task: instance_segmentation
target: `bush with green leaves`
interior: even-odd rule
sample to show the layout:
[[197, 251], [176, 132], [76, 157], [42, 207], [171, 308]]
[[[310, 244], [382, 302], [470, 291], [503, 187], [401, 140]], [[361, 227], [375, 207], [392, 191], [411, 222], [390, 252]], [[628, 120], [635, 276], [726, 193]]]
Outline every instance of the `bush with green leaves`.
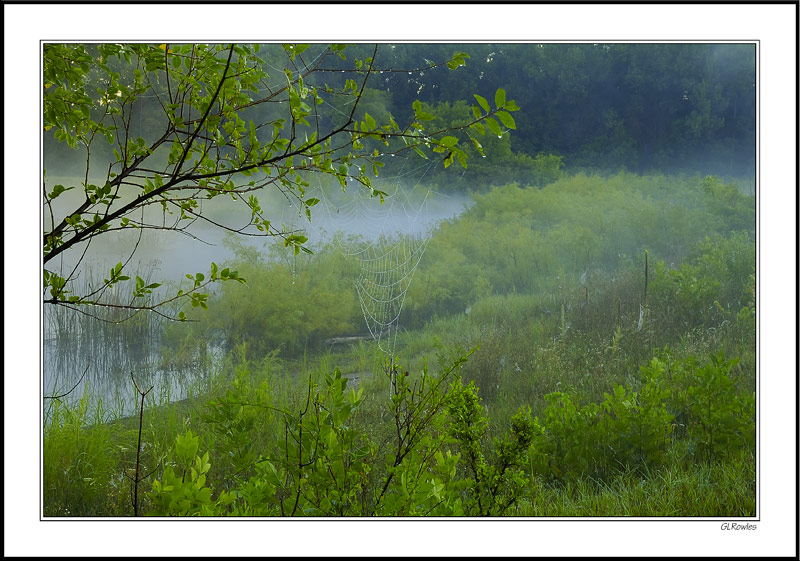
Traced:
[[[390, 440], [378, 444], [356, 424], [354, 415], [363, 403], [363, 389], [346, 391], [347, 380], [337, 368], [319, 385], [310, 378], [303, 404], [294, 412], [261, 403], [261, 408], [277, 412], [284, 425], [270, 442], [260, 443], [260, 453], [248, 456], [247, 476], [212, 483], [210, 454], [199, 455], [200, 439], [190, 431], [178, 437], [161, 475], [148, 494], [149, 514], [158, 516], [189, 515], [216, 516], [435, 516], [466, 515], [495, 516], [507, 513], [522, 496], [529, 480], [526, 473], [528, 449], [537, 429], [528, 409], [521, 409], [511, 420], [511, 427], [504, 438], [495, 440], [492, 458], [485, 456], [482, 443], [489, 423], [473, 384], [465, 386], [457, 372], [466, 357], [460, 357], [434, 377], [425, 370], [413, 377], [396, 362], [387, 366], [386, 373], [392, 388], [392, 398], [386, 406], [394, 425]], [[218, 433], [226, 427], [251, 435], [252, 427], [235, 426], [246, 407], [259, 408], [259, 403], [233, 403], [230, 397], [209, 402], [211, 412], [206, 418]], [[215, 499], [213, 488], [220, 492]]]
[[744, 194], [734, 183], [723, 183], [723, 180], [715, 176], [706, 176], [702, 182], [702, 189], [705, 196], [704, 201], [706, 207], [719, 223], [717, 229], [724, 232], [725, 228], [738, 229], [744, 229], [753, 236], [755, 229], [755, 217], [753, 213], [753, 197]]
[[619, 384], [615, 385], [611, 393], [606, 392], [601, 403], [590, 402], [581, 406], [579, 397], [575, 392], [565, 391], [554, 392], [544, 396], [549, 405], [544, 409], [541, 422], [543, 429], [535, 444], [531, 459], [539, 473], [558, 478], [573, 478], [587, 475], [598, 478], [605, 479], [628, 469], [653, 468], [662, 465], [671, 440], [673, 415], [668, 411], [667, 405], [670, 392], [661, 362], [656, 359], [642, 369], [641, 385], [638, 392]]
[[511, 427], [503, 439], [494, 439], [494, 455], [490, 462], [483, 450], [482, 443], [487, 431], [489, 422], [478, 396], [478, 387], [472, 382], [465, 387], [460, 379], [455, 379], [451, 387], [453, 398], [447, 408], [449, 419], [449, 432], [460, 447], [460, 454], [464, 459], [468, 476], [463, 485], [463, 507], [466, 514], [474, 516], [500, 516], [506, 513], [520, 498], [529, 482], [525, 469], [528, 451], [540, 427], [531, 417], [530, 408], [522, 408], [511, 418]]
[[320, 249], [313, 255], [304, 254], [279, 260], [280, 251], [266, 250], [251, 255], [241, 246], [233, 245], [237, 252], [236, 266], [248, 277], [248, 284], [225, 283], [218, 296], [209, 303], [210, 314], [203, 315], [199, 330], [208, 334], [223, 333], [227, 349], [245, 341], [253, 354], [265, 354], [280, 348], [284, 354], [297, 356], [308, 346], [319, 345], [325, 338], [359, 333], [363, 319], [355, 292], [352, 288], [358, 273], [357, 262], [348, 258], [331, 243]]
[[[736, 198], [737, 212], [732, 214], [710, 203], [699, 179], [619, 173], [608, 177], [580, 174], [562, 178], [540, 189], [510, 183], [473, 196], [475, 203], [456, 220], [445, 222], [435, 231], [419, 269], [416, 281], [409, 290], [405, 313], [415, 327], [437, 315], [459, 313], [489, 295], [547, 293], [557, 298], [579, 291], [592, 291], [591, 278], [615, 277], [632, 266], [638, 274], [644, 270], [643, 255], [648, 249], [654, 269], [658, 261], [664, 261], [663, 271], [653, 274], [653, 282], [679, 267], [687, 256], [694, 266], [673, 274], [669, 291], [681, 293], [680, 303], [671, 304], [677, 315], [690, 311], [690, 323], [718, 298], [722, 307], [732, 305], [742, 290], [735, 284], [747, 279], [752, 253], [747, 233], [730, 235], [732, 231], [748, 231], [755, 216], [751, 198]], [[626, 295], [624, 303], [639, 308], [642, 284], [635, 295]], [[737, 279], [719, 294], [714, 279]]]
[[737, 358], [728, 359], [720, 352], [701, 364], [691, 356], [682, 365], [684, 379], [688, 384], [685, 397], [689, 412], [689, 437], [703, 459], [712, 460], [723, 458], [741, 448], [754, 448], [755, 440], [755, 393], [738, 393], [730, 372], [738, 362]]
[[602, 410], [595, 402], [581, 406], [575, 393], [558, 391], [547, 394], [545, 398], [548, 404], [544, 411], [540, 422], [544, 430], [534, 445], [535, 463], [534, 469], [538, 474], [558, 478], [572, 478], [587, 474], [600, 475], [608, 463], [607, 455], [602, 438], [598, 438], [597, 419]]
[[679, 330], [687, 325], [718, 326], [724, 322], [732, 322], [743, 308], [753, 305], [751, 276], [755, 275], [755, 242], [745, 231], [737, 231], [726, 237], [721, 235], [707, 236], [695, 245], [686, 261], [674, 268], [667, 267], [663, 262], [657, 263], [654, 269], [650, 303], [656, 307], [664, 325], [680, 324], [674, 327]]
[[693, 355], [682, 359], [670, 358], [668, 352], [663, 352], [642, 368], [637, 390], [617, 384], [600, 404], [590, 402], [581, 406], [579, 396], [573, 391], [554, 392], [544, 396], [548, 403], [542, 415], [543, 432], [536, 437], [531, 453], [531, 462], [534, 472], [550, 477], [571, 479], [584, 476], [606, 479], [629, 469], [652, 469], [665, 465], [675, 438], [688, 437], [690, 458], [697, 456], [707, 461], [723, 460], [741, 451], [755, 449], [755, 393], [737, 390], [729, 373], [739, 359], [727, 359], [721, 351], [702, 364]]
[[612, 454], [611, 466], [654, 467], [660, 465], [671, 441], [673, 416], [667, 409], [667, 401], [670, 391], [663, 377], [663, 365], [656, 358], [649, 364], [641, 368], [642, 376], [642, 384], [638, 393], [620, 385], [615, 386], [612, 394], [605, 393], [605, 399], [601, 405], [605, 413], [602, 430]]
[[[253, 437], [256, 424], [268, 424], [271, 420], [269, 416], [270, 410], [266, 409], [272, 401], [269, 386], [266, 380], [256, 387], [252, 387], [247, 362], [238, 365], [235, 373], [225, 394], [209, 400], [205, 404], [205, 408], [200, 417], [209, 427], [213, 436], [213, 450], [224, 458], [226, 473], [231, 474], [231, 481], [225, 481], [226, 486], [232, 485], [248, 477], [256, 457], [257, 443]], [[256, 406], [251, 405], [251, 395], [255, 400]]]
[[333, 373], [326, 376], [323, 388], [318, 388], [310, 379], [304, 406], [299, 412], [280, 411], [283, 421], [283, 432], [276, 435], [278, 443], [268, 443], [270, 452], [253, 460], [253, 475], [231, 492], [235, 498], [228, 507], [231, 515], [282, 516], [308, 515], [319, 516], [353, 515], [360, 512], [362, 501], [360, 495], [371, 468], [369, 460], [373, 453], [369, 443], [348, 422], [353, 410], [361, 403], [361, 392], [345, 393], [346, 380], [336, 368]]
[[175, 463], [164, 466], [161, 480], [156, 479], [152, 485], [152, 491], [147, 494], [152, 506], [147, 514], [155, 516], [190, 516], [194, 515], [207, 516], [213, 515], [215, 511], [215, 504], [212, 500], [212, 490], [206, 486], [206, 475], [210, 468], [209, 453], [205, 452], [202, 456], [198, 456], [200, 436], [195, 436], [191, 431], [187, 432], [176, 437], [174, 452]]

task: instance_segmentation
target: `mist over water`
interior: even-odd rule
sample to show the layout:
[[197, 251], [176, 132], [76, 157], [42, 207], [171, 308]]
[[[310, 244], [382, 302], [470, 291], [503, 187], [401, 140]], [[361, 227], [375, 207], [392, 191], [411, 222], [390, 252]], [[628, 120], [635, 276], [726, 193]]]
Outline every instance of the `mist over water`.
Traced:
[[[331, 241], [338, 232], [346, 237], [361, 236], [367, 240], [402, 235], [425, 236], [443, 220], [455, 218], [475, 202], [470, 195], [462, 193], [448, 194], [391, 183], [388, 187], [376, 186], [387, 191], [383, 204], [361, 185], [351, 185], [346, 192], [337, 187], [325, 188], [318, 186], [307, 191], [306, 198], [317, 197], [321, 202], [311, 209], [311, 220], [299, 212], [297, 202], [271, 188], [256, 192], [266, 217], [284, 231], [301, 231], [308, 239], [308, 245], [312, 248]], [[118, 262], [124, 262], [135, 252], [128, 266], [132, 270], [148, 267], [154, 269], [159, 282], [180, 281], [187, 274], [208, 270], [211, 262], [221, 265], [234, 257], [234, 251], [224, 243], [227, 236], [234, 236], [243, 244], [265, 249], [264, 255], [266, 259], [266, 245], [274, 243], [275, 237], [266, 238], [252, 226], [247, 226], [250, 214], [241, 201], [234, 201], [229, 197], [221, 196], [211, 200], [200, 200], [200, 210], [209, 220], [198, 219], [187, 225], [184, 232], [150, 229], [142, 231], [130, 230], [111, 232], [92, 242], [83, 261], [99, 272], [106, 272]], [[153, 206], [145, 219], [151, 223], [163, 223], [167, 228], [175, 222], [177, 216], [163, 213]], [[67, 272], [81, 256], [82, 248], [67, 252], [58, 267]], [[75, 189], [55, 201], [66, 208], [82, 195]], [[77, 177], [52, 177], [49, 184], [80, 185], [82, 179]], [[232, 234], [216, 224], [242, 231], [241, 235]], [[49, 220], [49, 212], [45, 208], [45, 220]]]
[[[80, 280], [97, 287], [116, 263], [122, 262], [131, 275], [141, 275], [146, 281], [163, 283], [157, 294], [172, 295], [186, 274], [207, 273], [212, 262], [221, 267], [233, 264], [236, 255], [226, 237], [260, 250], [263, 260], [270, 260], [269, 246], [277, 242], [275, 237], [264, 238], [253, 226], [246, 227], [250, 215], [240, 202], [223, 196], [201, 202], [201, 209], [209, 221], [199, 219], [188, 225], [183, 232], [156, 229], [111, 231], [90, 244], [85, 256], [82, 248], [66, 252], [58, 263], [49, 265], [66, 275], [82, 257]], [[469, 194], [440, 194], [428, 189], [402, 187], [396, 183], [386, 184], [384, 201], [371, 196], [364, 186], [352, 185], [344, 192], [337, 186], [327, 189], [318, 186], [307, 191], [306, 198], [316, 197], [321, 200], [312, 210], [311, 219], [298, 212], [298, 204], [279, 192], [267, 189], [257, 192], [265, 216], [285, 232], [302, 232], [308, 239], [307, 245], [317, 253], [334, 239], [373, 241], [401, 236], [425, 238], [444, 220], [454, 219], [475, 202]], [[71, 310], [46, 305], [43, 312], [44, 342], [44, 395], [57, 395], [82, 380], [69, 399], [79, 400], [87, 382], [93, 394], [102, 396], [106, 402], [118, 403], [126, 415], [132, 412], [134, 396], [129, 373], [134, 371], [142, 384], [155, 384], [155, 390], [173, 401], [185, 397], [182, 388], [206, 372], [199, 368], [171, 371], [160, 362], [160, 345], [155, 328], [133, 339], [96, 345], [86, 341], [93, 329], [91, 319]], [[150, 223], [173, 224], [176, 218], [151, 207], [146, 220]], [[80, 185], [81, 178], [55, 176], [48, 179], [49, 184]], [[56, 202], [64, 206], [73, 205], [80, 195], [77, 188]], [[209, 343], [208, 355], [217, 361], [223, 350]], [[71, 338], [57, 337], [68, 323]], [[239, 235], [225, 231], [219, 224], [244, 232]], [[127, 283], [120, 283], [123, 295], [130, 290]], [[284, 248], [286, 258], [293, 254], [291, 248]], [[105, 333], [116, 327], [105, 325]], [[49, 210], [45, 208], [45, 219], [49, 220]]]

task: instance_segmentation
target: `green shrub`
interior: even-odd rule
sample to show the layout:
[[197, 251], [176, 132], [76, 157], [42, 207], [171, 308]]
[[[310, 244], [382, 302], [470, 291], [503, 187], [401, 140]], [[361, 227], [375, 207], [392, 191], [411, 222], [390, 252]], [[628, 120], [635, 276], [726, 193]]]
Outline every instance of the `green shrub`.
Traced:
[[246, 342], [254, 354], [265, 354], [279, 348], [288, 356], [298, 356], [308, 346], [316, 346], [329, 337], [358, 334], [362, 331], [363, 318], [353, 286], [357, 273], [357, 264], [329, 245], [311, 257], [303, 254], [285, 263], [274, 259], [267, 262], [266, 255], [233, 262], [241, 276], [247, 279], [247, 284], [225, 283], [219, 295], [209, 302], [209, 313], [203, 315], [204, 329], [225, 333], [227, 347], [232, 348], [239, 343]]
[[[517, 503], [529, 481], [525, 472], [527, 451], [538, 429], [525, 408], [511, 418], [511, 427], [504, 438], [495, 440], [492, 458], [485, 455], [481, 443], [489, 423], [479, 402], [475, 385], [464, 386], [456, 372], [466, 359], [462, 356], [434, 377], [425, 370], [412, 378], [398, 363], [388, 365], [386, 372], [392, 382], [392, 398], [388, 407], [394, 426], [394, 442], [377, 445], [354, 422], [354, 414], [363, 403], [363, 389], [345, 392], [347, 381], [338, 369], [327, 375], [322, 386], [309, 379], [307, 392], [298, 409], [292, 411], [263, 404], [262, 408], [278, 412], [284, 424], [271, 441], [259, 444], [260, 452], [248, 448], [248, 456], [240, 458], [229, 469], [235, 469], [247, 461], [249, 475], [212, 483], [210, 453], [199, 454], [200, 438], [189, 431], [178, 436], [166, 459], [161, 475], [147, 494], [147, 514], [159, 516], [221, 516], [337, 516], [502, 515]], [[259, 404], [236, 402], [236, 393], [229, 392], [224, 398], [211, 401], [207, 420], [217, 434], [237, 430], [249, 436], [254, 433], [245, 410]], [[238, 447], [224, 446], [217, 451], [223, 456], [237, 453]], [[239, 388], [241, 395], [252, 393]], [[215, 488], [221, 492], [213, 499]]]
[[152, 505], [147, 514], [153, 516], [190, 516], [194, 515], [209, 516], [215, 513], [215, 505], [211, 498], [212, 492], [206, 485], [206, 475], [210, 468], [209, 453], [205, 452], [202, 456], [197, 455], [199, 448], [199, 437], [194, 435], [190, 430], [176, 437], [174, 449], [175, 464], [169, 464], [164, 467], [161, 482], [157, 478], [152, 485], [152, 491], [147, 494]]
[[447, 408], [450, 421], [449, 432], [459, 445], [461, 454], [471, 475], [465, 485], [464, 513], [473, 516], [497, 516], [505, 514], [520, 498], [529, 481], [523, 468], [530, 447], [539, 428], [531, 417], [529, 408], [520, 408], [511, 420], [511, 426], [504, 439], [494, 439], [494, 456], [491, 461], [487, 460], [481, 445], [489, 424], [478, 396], [478, 390], [474, 383], [464, 386], [460, 379], [456, 379], [451, 386], [452, 398]]
[[716, 235], [698, 242], [687, 260], [675, 268], [667, 268], [662, 261], [656, 264], [652, 286], [650, 303], [656, 310], [662, 324], [674, 330], [681, 331], [687, 326], [717, 327], [726, 322], [730, 323], [742, 309], [752, 305], [751, 278], [755, 271], [755, 243], [746, 232], [734, 232], [728, 238]]
[[755, 417], [755, 395], [736, 395], [734, 383], [730, 375], [731, 369], [738, 363], [738, 359], [726, 359], [723, 354], [712, 355], [711, 360], [700, 366], [689, 360], [685, 367], [690, 371], [690, 384], [687, 390], [687, 400], [691, 415], [689, 436], [697, 445], [703, 457], [708, 460], [723, 458], [737, 449], [752, 445], [754, 441]]
[[606, 394], [602, 406], [606, 414], [602, 421], [604, 425], [602, 430], [613, 453], [612, 465], [639, 467], [655, 467], [662, 463], [671, 437], [673, 416], [667, 409], [669, 390], [663, 376], [665, 366], [654, 358], [647, 367], [642, 367], [642, 385], [639, 392], [633, 392], [619, 385], [615, 386], [613, 395]]

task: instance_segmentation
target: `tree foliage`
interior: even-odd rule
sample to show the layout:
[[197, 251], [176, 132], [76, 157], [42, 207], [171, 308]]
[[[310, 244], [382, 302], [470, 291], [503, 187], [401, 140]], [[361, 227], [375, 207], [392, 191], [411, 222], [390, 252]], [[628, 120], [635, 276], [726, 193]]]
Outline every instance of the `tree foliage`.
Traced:
[[[526, 110], [513, 117], [517, 128], [509, 146], [514, 153], [534, 157], [538, 154], [563, 155], [567, 169], [620, 170], [671, 173], [675, 171], [732, 176], [753, 175], [755, 168], [756, 63], [754, 44], [653, 43], [649, 44], [602, 43], [558, 44], [551, 43], [469, 44], [471, 74], [430, 70], [421, 75], [392, 74], [383, 78], [383, 88], [391, 91], [397, 112], [413, 98], [432, 105], [457, 103], [463, 91], [476, 91], [487, 99], [493, 99], [495, 86], [518, 92], [515, 99]], [[404, 44], [390, 50], [398, 65], [438, 55], [447, 48], [464, 48], [468, 46]], [[464, 178], [479, 170], [481, 166], [470, 166]]]
[[[343, 190], [352, 180], [382, 201], [384, 193], [371, 186], [386, 156], [412, 151], [424, 158], [440, 158], [446, 168], [456, 161], [466, 168], [466, 144], [481, 146], [476, 137], [485, 133], [484, 128], [514, 127], [510, 112], [519, 109], [501, 88], [495, 92], [493, 107], [484, 100], [471, 120], [456, 127], [436, 128], [429, 125], [435, 117], [413, 100], [410, 115], [399, 122], [381, 106], [381, 94], [367, 85], [383, 72], [422, 73], [423, 68], [401, 69], [384, 66], [379, 46], [313, 45], [165, 44], [45, 44], [44, 49], [44, 129], [52, 138], [78, 151], [83, 179], [79, 185], [52, 185], [44, 178], [45, 229], [43, 234], [44, 302], [68, 306], [110, 306], [130, 310], [155, 309], [179, 298], [189, 298], [194, 307], [207, 308], [207, 286], [220, 281], [244, 281], [237, 272], [211, 264], [210, 271], [187, 275], [191, 285], [170, 297], [151, 298], [159, 283], [146, 283], [137, 276], [129, 300], [110, 302], [102, 296], [112, 285], [133, 280], [126, 261], [117, 263], [100, 285], [81, 292], [74, 284], [92, 240], [110, 232], [128, 230], [156, 229], [187, 233], [190, 225], [199, 221], [243, 235], [279, 238], [296, 253], [307, 250], [307, 237], [271, 223], [269, 209], [262, 208], [257, 193], [274, 188], [293, 201], [310, 220], [312, 207], [320, 200], [307, 194], [308, 179], [320, 173], [337, 179]], [[240, 205], [249, 220], [237, 228], [211, 219], [203, 210], [203, 201], [227, 196]], [[467, 53], [457, 52], [443, 62], [426, 64], [425, 69], [446, 66], [453, 71], [466, 63]], [[58, 259], [72, 253], [71, 268]], [[79, 191], [77, 199], [69, 200], [66, 191]]]

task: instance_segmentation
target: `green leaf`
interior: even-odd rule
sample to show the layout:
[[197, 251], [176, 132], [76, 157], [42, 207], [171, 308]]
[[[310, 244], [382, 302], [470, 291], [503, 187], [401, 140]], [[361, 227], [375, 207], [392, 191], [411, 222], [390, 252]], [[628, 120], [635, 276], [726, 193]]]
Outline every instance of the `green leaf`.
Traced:
[[498, 109], [504, 105], [506, 98], [506, 91], [502, 88], [498, 88], [495, 94], [495, 104]]
[[493, 118], [489, 117], [485, 121], [488, 128], [498, 136], [502, 136], [502, 131], [498, 123]]
[[456, 152], [456, 156], [461, 166], [465, 169], [467, 168], [467, 164], [466, 155], [463, 151], [459, 150]]
[[477, 100], [479, 104], [487, 113], [491, 111], [490, 105], [489, 104], [487, 100], [483, 97], [477, 94], [474, 94], [475, 99]]
[[441, 145], [448, 147], [448, 148], [452, 147], [457, 144], [458, 140], [458, 138], [453, 136], [446, 136], [439, 140]]
[[429, 159], [427, 155], [417, 146], [415, 145], [416, 146], [412, 146], [412, 149], [419, 155], [423, 158], [425, 159]]
[[453, 58], [447, 62], [447, 65], [450, 70], [454, 70], [461, 66], [465, 66], [466, 62], [465, 61], [466, 58], [470, 58], [468, 54], [463, 52], [454, 53]]
[[498, 111], [496, 115], [499, 119], [503, 125], [510, 129], [516, 129], [515, 122], [511, 114], [504, 111]]

